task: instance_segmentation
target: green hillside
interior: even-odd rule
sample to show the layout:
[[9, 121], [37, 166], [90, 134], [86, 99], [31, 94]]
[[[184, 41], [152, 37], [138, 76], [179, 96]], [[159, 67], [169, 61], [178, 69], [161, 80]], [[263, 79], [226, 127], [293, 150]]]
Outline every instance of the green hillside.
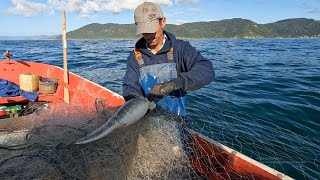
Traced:
[[320, 21], [312, 20], [314, 19], [296, 18], [298, 19], [290, 19], [279, 21], [272, 23], [264, 25], [266, 28], [272, 30], [272, 33], [275, 34], [280, 37], [292, 38], [297, 37], [306, 37], [304, 36], [311, 37], [320, 37]]
[[[218, 21], [188, 23], [180, 25], [176, 25], [168, 24], [164, 29], [170, 32], [181, 38], [282, 38], [291, 38], [312, 37], [316, 37], [320, 38], [320, 21], [312, 19], [301, 18], [281, 20], [273, 23], [263, 24], [258, 24], [252, 21], [238, 18], [237, 18]], [[67, 38], [70, 39], [135, 39], [139, 38], [135, 34], [135, 24], [112, 24], [114, 23], [103, 24], [93, 23], [67, 33]], [[61, 35], [56, 38], [61, 40]]]

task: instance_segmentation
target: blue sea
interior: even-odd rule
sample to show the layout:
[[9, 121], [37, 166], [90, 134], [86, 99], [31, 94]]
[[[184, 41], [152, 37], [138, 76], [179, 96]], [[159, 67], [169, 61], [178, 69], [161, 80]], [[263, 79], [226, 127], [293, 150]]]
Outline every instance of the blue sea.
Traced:
[[[189, 117], [190, 127], [194, 130], [203, 134], [248, 156], [296, 179], [318, 179], [320, 175], [320, 39], [207, 39], [195, 40], [188, 40], [205, 57], [213, 63], [216, 75], [214, 82], [203, 88], [189, 93], [186, 102]], [[97, 83], [122, 95], [122, 80], [125, 73], [127, 56], [133, 49], [135, 40], [76, 40], [68, 42], [68, 67], [70, 71]], [[7, 50], [14, 54], [13, 59], [41, 62], [56, 65], [62, 67], [62, 42], [57, 40], [1, 40], [0, 45], [0, 52]]]

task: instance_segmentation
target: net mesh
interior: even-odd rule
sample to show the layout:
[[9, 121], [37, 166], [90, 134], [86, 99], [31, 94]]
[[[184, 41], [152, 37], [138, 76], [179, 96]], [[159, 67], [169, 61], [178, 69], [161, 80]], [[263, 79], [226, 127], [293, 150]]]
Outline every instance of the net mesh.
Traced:
[[44, 112], [19, 118], [19, 121], [32, 121], [33, 128], [25, 134], [24, 132], [20, 132], [20, 136], [13, 137], [10, 142], [6, 141], [6, 145], [1, 146], [0, 155], [1, 159], [0, 164], [0, 175], [1, 179], [38, 179], [190, 179], [194, 178], [197, 179], [197, 175], [192, 173], [191, 168], [184, 153], [182, 146], [179, 128], [180, 124], [174, 117], [156, 110], [151, 112], [135, 124], [118, 130], [114, 132], [107, 137], [91, 143], [82, 145], [74, 145], [75, 141], [102, 125], [105, 121], [109, 119], [115, 110], [104, 110], [97, 113], [91, 113], [85, 114], [79, 111], [74, 111], [73, 107], [57, 114], [47, 113]]
[[[104, 124], [114, 113], [114, 109], [97, 108], [98, 112], [87, 113], [77, 109], [77, 107], [69, 107], [58, 113], [51, 113], [45, 104], [36, 104], [27, 108], [34, 114], [16, 118], [16, 124], [21, 123], [29, 131], [9, 132], [11, 127], [6, 124], [6, 129], [1, 128], [3, 133], [8, 133], [1, 135], [2, 143], [0, 147], [0, 179], [122, 179], [235, 179], [265, 179], [270, 176], [264, 176], [251, 167], [238, 167], [231, 153], [227, 153], [218, 148], [210, 148], [210, 143], [202, 139], [191, 138], [190, 134], [194, 132], [183, 126], [184, 120], [165, 113], [158, 109], [153, 110], [135, 124], [116, 130], [108, 136], [95, 142], [82, 145], [74, 145], [75, 141]], [[189, 119], [187, 124], [194, 130], [242, 153], [279, 171], [299, 179], [317, 179], [320, 170], [319, 163], [320, 148], [318, 140], [300, 136], [286, 129], [280, 128], [266, 120], [230, 109], [217, 108], [209, 109], [204, 113], [198, 113], [197, 120]], [[1, 123], [10, 122], [2, 120]], [[4, 135], [7, 139], [3, 140]]]
[[[197, 112], [197, 117], [193, 117], [190, 126], [196, 131], [202, 133], [220, 143], [232, 148], [237, 151], [276, 170], [288, 175], [295, 179], [318, 179], [320, 170], [320, 143], [319, 139], [311, 138], [306, 136], [302, 136], [288, 129], [279, 126], [275, 124], [273, 119], [266, 119], [253, 116], [243, 111], [240, 111], [234, 108], [223, 107], [221, 104], [220, 107], [211, 107], [206, 109], [204, 113]], [[278, 177], [283, 177], [283, 174], [279, 174]], [[254, 177], [258, 179], [262, 178]]]

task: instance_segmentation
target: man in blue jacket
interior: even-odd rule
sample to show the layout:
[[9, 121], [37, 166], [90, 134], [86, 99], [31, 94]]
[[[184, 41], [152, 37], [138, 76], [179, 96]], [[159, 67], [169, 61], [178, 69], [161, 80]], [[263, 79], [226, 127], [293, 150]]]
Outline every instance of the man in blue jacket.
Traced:
[[145, 2], [136, 8], [134, 16], [136, 27], [136, 34], [144, 36], [137, 42], [134, 50], [129, 56], [127, 62], [127, 70], [123, 82], [123, 95], [126, 101], [138, 96], [148, 97], [150, 100], [154, 100], [158, 106], [162, 107], [165, 111], [176, 114], [181, 117], [186, 117], [186, 112], [184, 99], [188, 91], [196, 90], [209, 84], [213, 79], [215, 74], [211, 62], [205, 58], [193, 47], [186, 41], [176, 39], [174, 35], [162, 29], [166, 26], [166, 19], [159, 5], [155, 3]]

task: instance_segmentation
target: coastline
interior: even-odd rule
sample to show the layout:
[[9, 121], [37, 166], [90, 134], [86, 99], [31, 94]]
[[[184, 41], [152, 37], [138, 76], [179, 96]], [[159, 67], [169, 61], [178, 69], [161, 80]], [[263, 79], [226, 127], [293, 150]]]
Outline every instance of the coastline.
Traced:
[[[316, 39], [320, 38], [320, 37], [236, 37], [230, 38], [226, 37], [210, 38], [197, 38], [181, 37], [177, 37], [177, 39], [190, 40], [203, 40], [222, 39], [236, 39], [234, 40], [241, 39]], [[77, 39], [69, 38], [66, 40], [79, 41], [108, 41], [106, 40], [118, 41], [129, 40], [127, 41], [134, 40], [138, 40], [138, 38], [122, 38], [102, 39], [85, 39], [87, 38], [81, 39]], [[53, 41], [62, 40], [60, 39], [31, 39], [15, 38], [11, 38], [1, 39], [0, 37], [0, 41], [45, 41], [43, 40]]]

